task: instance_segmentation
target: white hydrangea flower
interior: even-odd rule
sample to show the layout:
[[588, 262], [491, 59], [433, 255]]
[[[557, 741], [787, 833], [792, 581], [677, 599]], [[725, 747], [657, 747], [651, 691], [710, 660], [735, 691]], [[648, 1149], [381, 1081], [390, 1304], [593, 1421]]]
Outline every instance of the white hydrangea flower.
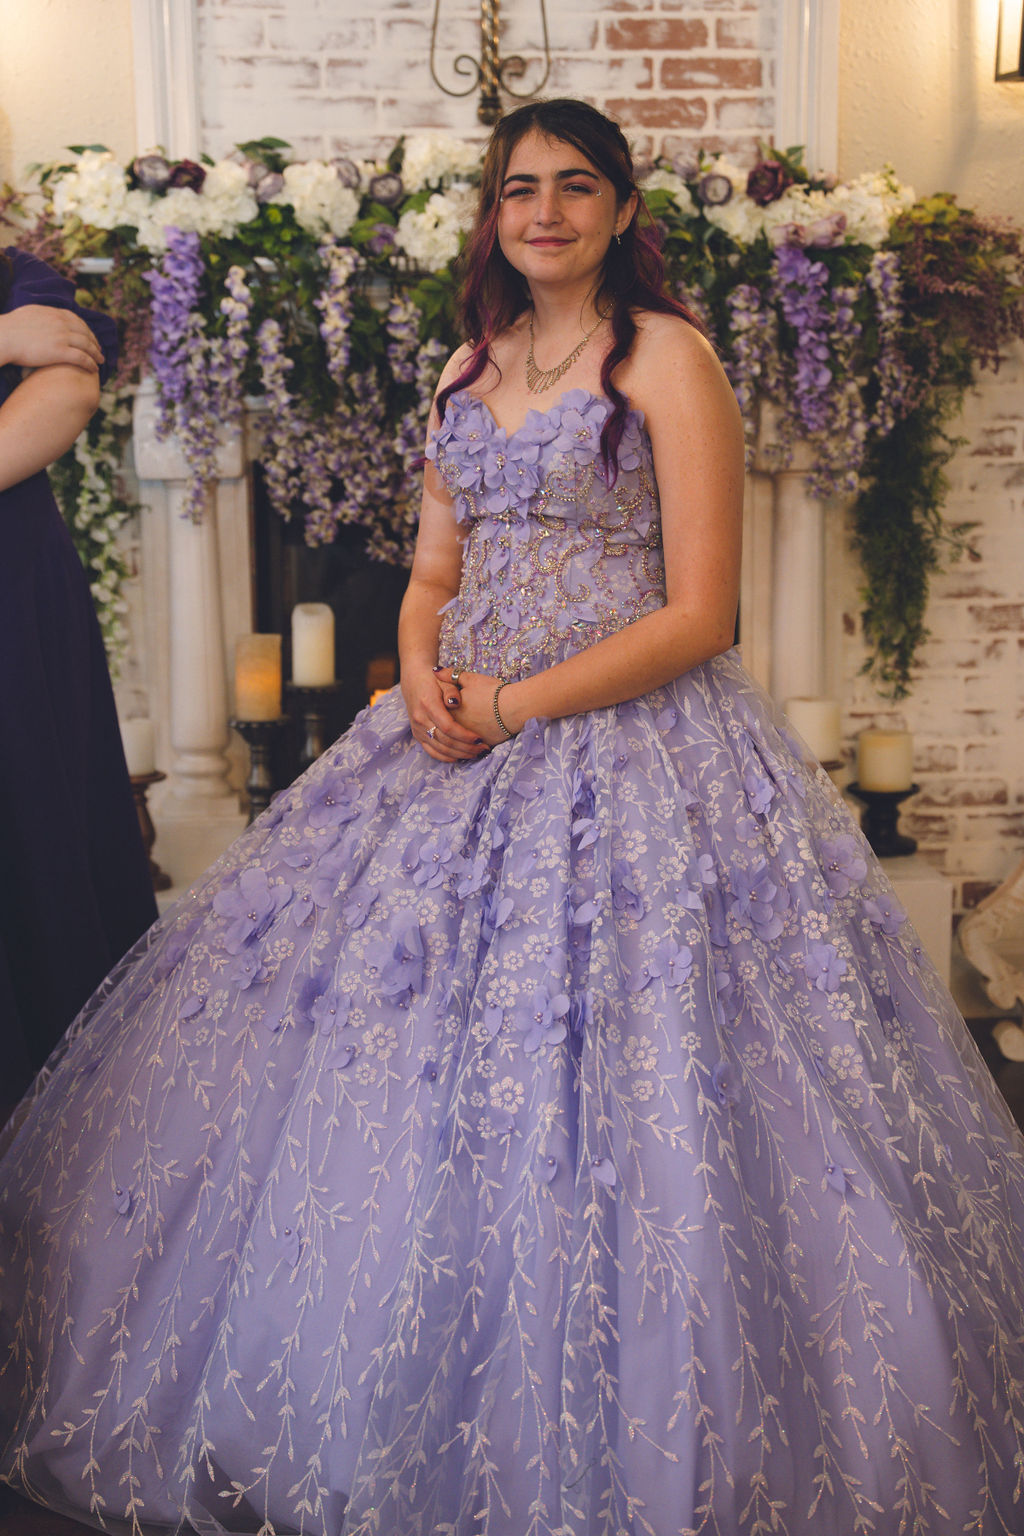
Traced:
[[200, 195], [210, 219], [217, 222], [211, 227], [220, 233], [231, 234], [240, 226], [254, 219], [259, 211], [253, 189], [249, 185], [246, 167], [237, 161], [223, 160], [209, 168]]
[[694, 216], [697, 210], [689, 190], [683, 179], [670, 169], [654, 168], [643, 181], [641, 191], [646, 192], [660, 190], [667, 191], [673, 198], [682, 216]]
[[847, 240], [877, 248], [885, 243], [892, 220], [901, 212], [913, 205], [916, 199], [913, 189], [900, 183], [891, 174], [874, 172], [864, 174], [850, 183], [839, 186], [830, 196], [830, 211], [843, 212], [847, 219]]
[[454, 180], [462, 179], [478, 169], [482, 152], [481, 145], [445, 133], [414, 134], [406, 140], [401, 175], [406, 192], [410, 194], [429, 186], [447, 186]]
[[466, 227], [464, 207], [466, 201], [435, 192], [421, 212], [408, 210], [400, 216], [396, 234], [396, 244], [416, 265], [431, 271], [440, 271], [458, 253], [460, 232]]
[[128, 191], [125, 171], [115, 160], [111, 152], [89, 151], [83, 153], [74, 169], [59, 179], [54, 189], [53, 208], [56, 221], [62, 224], [71, 215], [97, 229], [112, 229], [126, 221], [124, 216]]
[[339, 239], [347, 234], [358, 214], [360, 196], [340, 182], [332, 166], [318, 161], [310, 161], [286, 166], [283, 172], [284, 188], [273, 201], [292, 205], [299, 224], [314, 236], [330, 233]]

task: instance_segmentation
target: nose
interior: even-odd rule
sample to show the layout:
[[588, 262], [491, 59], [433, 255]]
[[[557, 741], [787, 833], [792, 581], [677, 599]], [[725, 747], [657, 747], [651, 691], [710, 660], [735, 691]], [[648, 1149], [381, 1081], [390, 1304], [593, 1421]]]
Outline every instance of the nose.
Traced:
[[561, 217], [560, 194], [557, 186], [551, 185], [539, 188], [535, 211], [535, 218], [537, 222], [545, 224], [559, 221]]

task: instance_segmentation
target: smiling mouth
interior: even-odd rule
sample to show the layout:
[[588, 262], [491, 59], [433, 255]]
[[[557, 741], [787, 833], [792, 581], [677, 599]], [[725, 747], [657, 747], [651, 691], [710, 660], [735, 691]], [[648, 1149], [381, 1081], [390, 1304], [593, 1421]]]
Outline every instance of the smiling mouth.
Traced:
[[527, 242], [532, 246], [564, 246], [571, 243], [569, 240], [556, 237], [540, 237]]

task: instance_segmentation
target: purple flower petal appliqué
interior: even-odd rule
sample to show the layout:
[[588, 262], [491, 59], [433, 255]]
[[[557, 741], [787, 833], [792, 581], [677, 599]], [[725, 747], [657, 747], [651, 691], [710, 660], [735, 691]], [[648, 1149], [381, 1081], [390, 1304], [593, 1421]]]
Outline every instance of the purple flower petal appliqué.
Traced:
[[906, 921], [906, 915], [891, 894], [882, 891], [878, 896], [867, 899], [862, 903], [862, 911], [872, 926], [887, 936], [892, 937], [899, 933]]
[[357, 929], [362, 926], [379, 895], [379, 888], [362, 888], [350, 891], [344, 900], [341, 911], [342, 919], [350, 929]]
[[845, 1194], [847, 1190], [847, 1181], [843, 1169], [831, 1158], [825, 1165], [825, 1180], [828, 1185], [841, 1195]]
[[712, 1086], [720, 1105], [724, 1108], [733, 1109], [739, 1102], [739, 1092], [735, 1066], [727, 1060], [721, 1059], [714, 1066], [711, 1073]]
[[539, 1163], [538, 1176], [542, 1182], [550, 1185], [554, 1180], [558, 1172], [558, 1161], [553, 1155], [541, 1156]]
[[284, 882], [271, 882], [263, 868], [249, 868], [242, 871], [235, 884], [225, 887], [214, 896], [213, 905], [218, 914], [228, 920], [228, 926], [224, 935], [224, 948], [231, 954], [237, 954], [251, 939], [261, 937], [277, 914], [292, 897], [292, 886]]
[[846, 896], [853, 886], [865, 878], [868, 866], [853, 835], [845, 834], [822, 842], [821, 857], [826, 881], [830, 892], [840, 898]]
[[847, 972], [847, 961], [839, 955], [835, 945], [828, 943], [812, 943], [804, 958], [803, 965], [808, 981], [812, 982], [816, 989], [825, 993], [831, 993], [837, 990], [841, 977]]
[[197, 1015], [205, 1008], [206, 998], [199, 994], [193, 993], [183, 1003], [179, 1013], [179, 1018], [184, 1021]]
[[609, 1188], [614, 1188], [617, 1183], [617, 1175], [614, 1165], [607, 1157], [599, 1156], [591, 1159], [590, 1168], [592, 1178]]
[[276, 1243], [280, 1256], [290, 1269], [294, 1269], [298, 1263], [301, 1249], [301, 1239], [299, 1229], [289, 1223], [277, 1231]]
[[132, 1193], [128, 1187], [118, 1185], [114, 1191], [114, 1207], [117, 1213], [123, 1216], [129, 1214], [132, 1204]]
[[353, 1042], [336, 1036], [324, 1058], [324, 1065], [333, 1070], [343, 1070], [349, 1066], [357, 1054], [357, 1047]]

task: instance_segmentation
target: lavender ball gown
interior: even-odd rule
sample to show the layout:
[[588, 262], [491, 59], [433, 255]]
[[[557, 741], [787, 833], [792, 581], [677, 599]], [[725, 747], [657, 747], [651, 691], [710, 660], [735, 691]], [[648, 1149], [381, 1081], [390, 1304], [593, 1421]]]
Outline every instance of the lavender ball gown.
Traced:
[[[837, 795], [730, 653], [626, 705], [530, 726], [479, 762], [441, 767], [413, 744], [398, 692], [361, 718], [139, 945], [86, 1007], [24, 1116], [2, 1164], [4, 1475], [45, 1502], [115, 1530], [322, 1536], [898, 1536], [1004, 1536], [1024, 1530], [1024, 1148], [953, 1007]], [[462, 590], [443, 620], [442, 661], [510, 676], [547, 666], [664, 602], [657, 491], [642, 417], [630, 416], [614, 488], [598, 472], [598, 437], [608, 403], [576, 389], [509, 436], [471, 396], [455, 396], [431, 451], [469, 530]]]

